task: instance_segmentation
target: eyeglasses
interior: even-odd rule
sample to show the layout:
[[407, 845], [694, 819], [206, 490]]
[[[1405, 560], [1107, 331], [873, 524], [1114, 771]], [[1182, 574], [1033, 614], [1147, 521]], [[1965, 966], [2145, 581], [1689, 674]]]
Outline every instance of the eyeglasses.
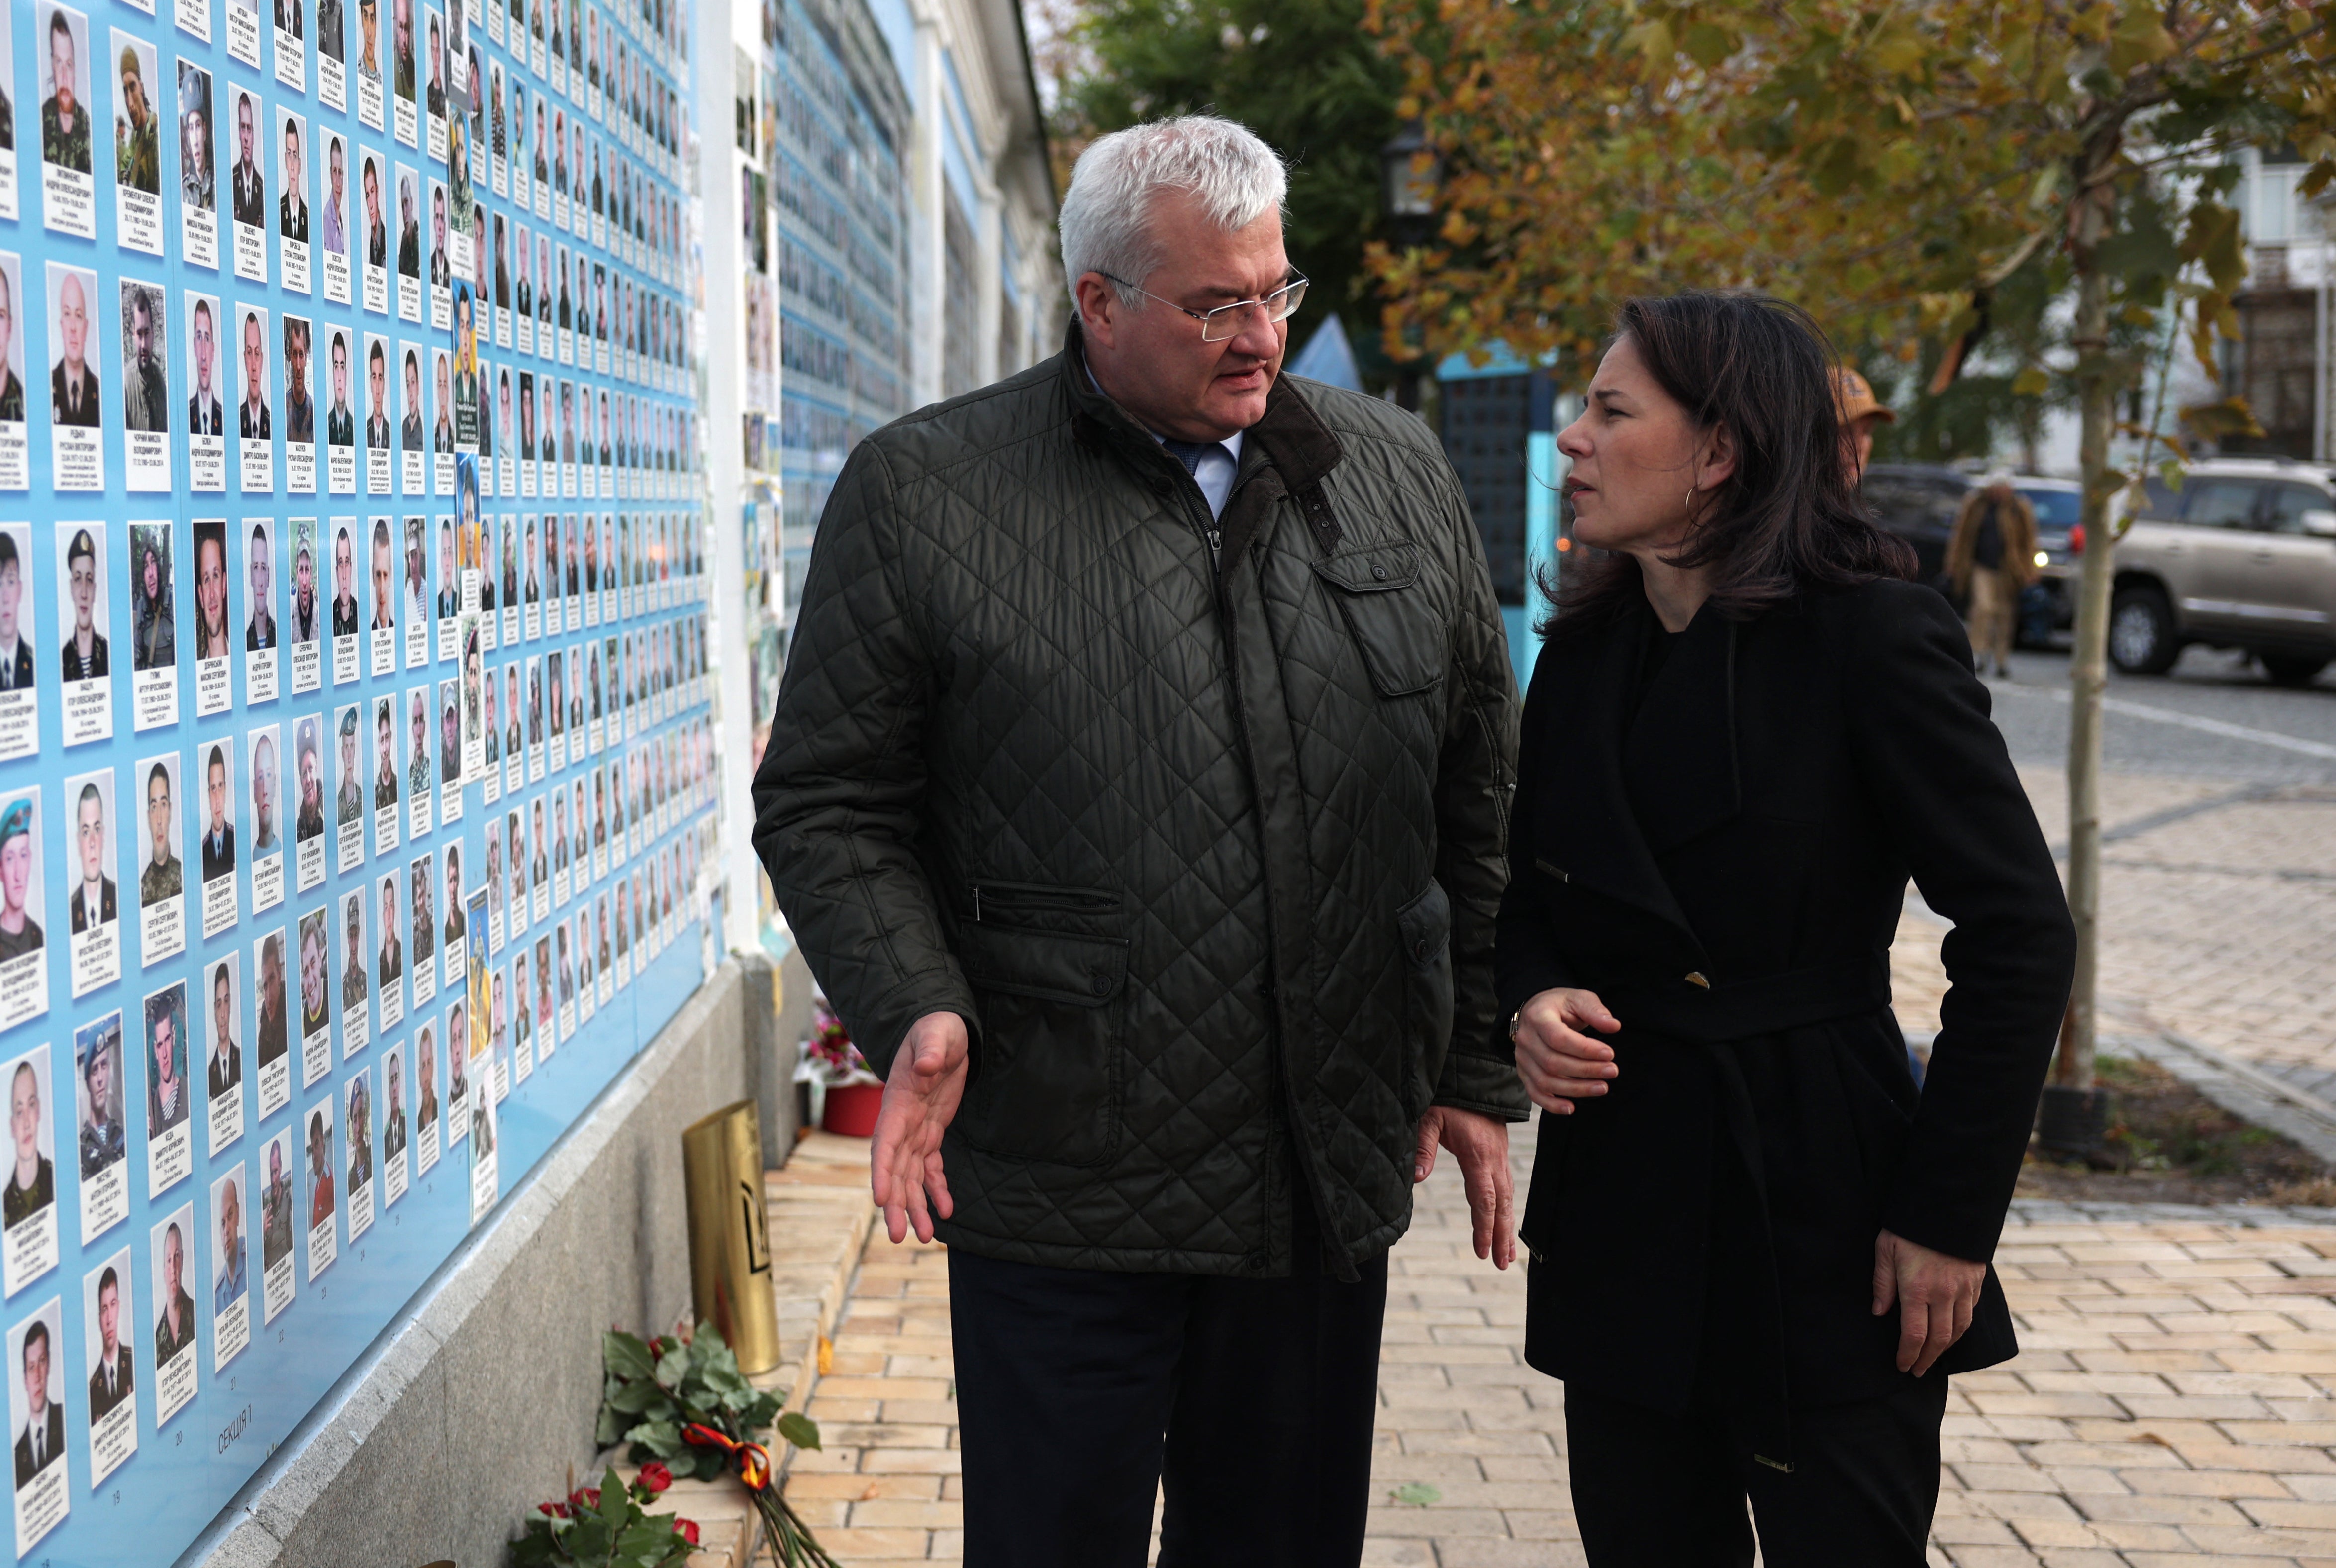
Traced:
[[1185, 307], [1112, 274], [1103, 273], [1108, 279], [1157, 301], [1202, 324], [1202, 342], [1222, 342], [1239, 334], [1249, 323], [1249, 311], [1262, 310], [1265, 324], [1283, 322], [1299, 307], [1305, 297], [1309, 280], [1299, 275], [1263, 297], [1231, 303], [1204, 312]]

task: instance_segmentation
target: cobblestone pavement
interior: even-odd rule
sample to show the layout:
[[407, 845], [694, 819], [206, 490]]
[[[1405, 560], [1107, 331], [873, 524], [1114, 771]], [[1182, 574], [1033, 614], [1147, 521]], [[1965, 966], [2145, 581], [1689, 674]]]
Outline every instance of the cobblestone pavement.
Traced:
[[[2112, 773], [2104, 778], [2104, 943], [2100, 996], [2106, 1027], [2113, 1031], [2175, 1032], [2258, 1066], [2304, 1091], [2336, 1104], [2336, 788], [2318, 784]], [[1939, 922], [1917, 907], [1902, 924], [1893, 968], [1901, 1018], [1910, 1032], [1936, 1030]], [[2049, 841], [2064, 848], [2067, 818], [2065, 775], [2057, 768], [2023, 767], [2020, 772]]]
[[[1942, 1501], [1931, 1560], [1943, 1568], [2336, 1568], [2336, 1226], [2297, 1223], [2275, 1213], [2020, 1204], [1998, 1260], [2022, 1331], [2023, 1354], [2007, 1368], [1956, 1379], [1947, 1421]], [[1393, 1255], [1367, 1563], [1384, 1568], [1548, 1568], [1581, 1563], [1566, 1482], [1562, 1387], [1522, 1364], [1523, 1272], [1499, 1273], [1473, 1257], [1461, 1185], [1446, 1159], [1423, 1192], [1415, 1225]], [[796, 1454], [787, 1492], [848, 1568], [957, 1558], [961, 1549], [945, 1253], [939, 1246], [893, 1246], [871, 1235], [832, 1361], [810, 1407], [823, 1427], [825, 1451]], [[1521, 1181], [1532, 1156], [1528, 1127], [1514, 1148]]]

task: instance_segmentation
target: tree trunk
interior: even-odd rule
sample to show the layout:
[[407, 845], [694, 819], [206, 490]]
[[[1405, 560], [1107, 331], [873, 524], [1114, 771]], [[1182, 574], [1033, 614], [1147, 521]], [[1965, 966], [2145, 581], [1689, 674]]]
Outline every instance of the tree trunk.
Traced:
[[2051, 1078], [2056, 1086], [2080, 1092], [2094, 1088], [2099, 935], [2101, 705], [2106, 683], [2106, 648], [2113, 574], [2112, 484], [2107, 476], [2109, 443], [2114, 422], [2115, 373], [2108, 354], [2108, 280], [2096, 264], [2096, 248], [2107, 231], [2110, 209], [2108, 186], [2086, 187], [2081, 178], [2094, 168], [2098, 152], [2079, 161], [2079, 184], [2071, 237], [2078, 288], [2074, 336], [2081, 420], [2080, 455], [2083, 492], [2080, 512], [2085, 544], [2071, 660], [2071, 726], [2067, 773], [2069, 833], [2068, 895], [2077, 938], [2077, 955], [2068, 1015]]

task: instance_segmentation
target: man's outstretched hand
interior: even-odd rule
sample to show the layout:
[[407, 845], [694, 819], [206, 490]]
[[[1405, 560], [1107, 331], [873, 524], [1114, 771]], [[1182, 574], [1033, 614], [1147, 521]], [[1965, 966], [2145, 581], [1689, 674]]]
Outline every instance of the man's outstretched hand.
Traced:
[[871, 1149], [871, 1186], [874, 1203], [882, 1209], [890, 1240], [900, 1243], [912, 1227], [920, 1242], [932, 1240], [934, 1214], [945, 1220], [953, 1213], [940, 1154], [941, 1139], [961, 1100], [968, 1071], [968, 1037], [963, 1018], [954, 1012], [939, 1012], [923, 1016], [912, 1025], [894, 1057], [882, 1096]]
[[1471, 1212], [1474, 1245], [1477, 1257], [1489, 1259], [1504, 1271], [1514, 1257], [1514, 1191], [1506, 1124], [1489, 1116], [1453, 1106], [1431, 1106], [1419, 1124], [1415, 1161], [1415, 1183], [1425, 1182], [1434, 1168], [1438, 1144], [1451, 1151], [1459, 1165]]

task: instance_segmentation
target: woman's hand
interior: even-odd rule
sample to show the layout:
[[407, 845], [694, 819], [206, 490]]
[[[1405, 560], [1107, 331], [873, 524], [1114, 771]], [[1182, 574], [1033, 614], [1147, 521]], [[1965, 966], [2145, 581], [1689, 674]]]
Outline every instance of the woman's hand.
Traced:
[[1553, 989], [1535, 994], [1522, 1008], [1510, 1026], [1519, 1075], [1533, 1104], [1553, 1115], [1572, 1115], [1574, 1100], [1602, 1096], [1618, 1071], [1611, 1047], [1581, 1030], [1591, 1027], [1608, 1034], [1622, 1027], [1592, 991], [1571, 989]]
[[1987, 1264], [1956, 1258], [1922, 1246], [1883, 1230], [1876, 1236], [1872, 1310], [1877, 1318], [1897, 1306], [1902, 1320], [1895, 1361], [1898, 1370], [1921, 1377], [1969, 1329], [1987, 1272]]

